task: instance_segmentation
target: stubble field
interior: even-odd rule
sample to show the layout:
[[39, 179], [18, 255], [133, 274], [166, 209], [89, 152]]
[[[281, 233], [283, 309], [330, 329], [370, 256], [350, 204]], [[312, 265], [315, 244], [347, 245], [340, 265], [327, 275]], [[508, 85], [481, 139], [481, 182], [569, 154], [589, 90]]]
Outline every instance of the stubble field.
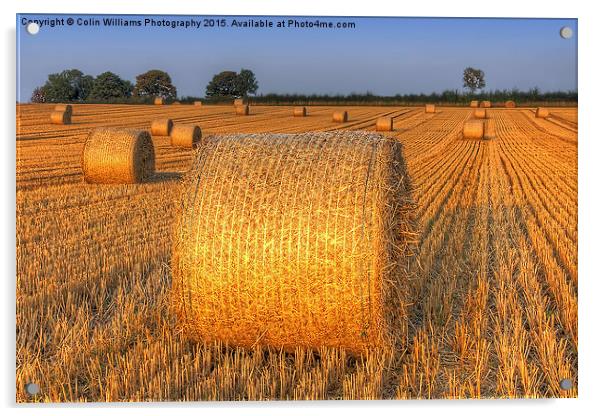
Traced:
[[[17, 229], [16, 401], [94, 401], [439, 398], [492, 397], [575, 397], [577, 393], [577, 108], [551, 108], [551, 118], [538, 120], [529, 108], [488, 110], [497, 127], [495, 140], [463, 140], [462, 123], [471, 116], [471, 109], [437, 107], [436, 113], [427, 115], [422, 107], [349, 107], [350, 121], [336, 125], [330, 119], [335, 107], [308, 107], [309, 117], [292, 118], [292, 107], [253, 106], [249, 116], [235, 116], [232, 106], [187, 106], [74, 105], [73, 125], [51, 125], [48, 120], [52, 105], [18, 105], [17, 110]], [[191, 165], [193, 151], [171, 148], [168, 137], [154, 137], [158, 173], [152, 181], [137, 185], [85, 185], [81, 170], [81, 154], [87, 133], [97, 125], [149, 129], [152, 119], [169, 116], [177, 123], [199, 123], [204, 135], [225, 133], [330, 131], [336, 129], [373, 130], [377, 116], [394, 116], [393, 136], [403, 143], [416, 206], [417, 237], [407, 309], [407, 324], [398, 329], [405, 340], [405, 350], [373, 353], [358, 359], [338, 350], [282, 352], [257, 349], [253, 351], [189, 342], [179, 329], [169, 305], [171, 232], [181, 177]], [[31, 399], [23, 388], [27, 382], [39, 383], [42, 393]], [[574, 388], [561, 390], [560, 379], [572, 379]]]

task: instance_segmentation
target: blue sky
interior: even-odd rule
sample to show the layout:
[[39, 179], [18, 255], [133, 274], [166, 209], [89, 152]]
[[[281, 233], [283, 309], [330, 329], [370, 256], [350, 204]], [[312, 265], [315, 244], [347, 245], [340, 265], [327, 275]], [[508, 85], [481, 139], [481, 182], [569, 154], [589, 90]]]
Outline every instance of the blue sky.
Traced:
[[[68, 19], [116, 17], [143, 21], [145, 17], [181, 21], [223, 18], [218, 16], [17, 15], [17, 100], [28, 101], [34, 88], [45, 83], [48, 74], [75, 67], [93, 76], [109, 70], [134, 83], [136, 75], [151, 69], [162, 69], [170, 74], [180, 96], [203, 96], [207, 84], [213, 75], [223, 70], [252, 69], [259, 82], [259, 93], [294, 93], [343, 94], [368, 91], [381, 95], [440, 92], [445, 89], [462, 89], [462, 70], [469, 65], [485, 71], [486, 89], [537, 88], [543, 91], [577, 89], [577, 19], [471, 19], [449, 18], [318, 18], [324, 22], [355, 22], [355, 29], [235, 28], [230, 26], [232, 20], [268, 20], [275, 23], [289, 17], [225, 17], [228, 27], [172, 28], [152, 26], [131, 27], [67, 25], [51, 27], [43, 25], [36, 36], [29, 35], [23, 22], [27, 19]], [[574, 36], [565, 40], [558, 34], [562, 26], [572, 27]], [[297, 21], [316, 20], [296, 16]]]

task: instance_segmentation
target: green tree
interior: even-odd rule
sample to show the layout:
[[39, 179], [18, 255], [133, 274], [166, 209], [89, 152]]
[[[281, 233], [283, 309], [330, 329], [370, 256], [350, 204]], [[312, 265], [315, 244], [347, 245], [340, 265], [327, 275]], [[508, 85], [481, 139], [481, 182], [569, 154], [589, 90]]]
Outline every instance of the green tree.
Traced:
[[245, 69], [241, 69], [236, 77], [235, 86], [236, 84], [237, 95], [240, 97], [246, 97], [250, 94], [255, 94], [258, 88], [258, 84], [255, 75], [251, 70]]
[[84, 101], [88, 96], [92, 87], [94, 80], [93, 76], [85, 75], [79, 70], [75, 69], [65, 70], [60, 73], [50, 74], [47, 81], [42, 88], [46, 101], [49, 102]]
[[122, 79], [117, 75], [109, 71], [107, 71], [97, 76], [93, 84], [89, 97], [90, 99], [101, 100], [110, 100], [116, 98], [125, 98], [130, 96], [133, 88], [131, 83]]
[[235, 97], [239, 96], [238, 91], [238, 79], [236, 72], [232, 71], [223, 71], [218, 74], [216, 74], [208, 84], [206, 88], [206, 97]]
[[151, 70], [136, 76], [136, 84], [133, 91], [133, 95], [144, 97], [144, 96], [159, 97], [167, 99], [175, 99], [177, 96], [177, 92], [176, 88], [172, 83], [171, 78], [167, 72], [159, 70]]
[[482, 70], [470, 67], [464, 68], [463, 77], [463, 86], [471, 91], [473, 95], [477, 89], [481, 89], [486, 86], [485, 81], [485, 76]]

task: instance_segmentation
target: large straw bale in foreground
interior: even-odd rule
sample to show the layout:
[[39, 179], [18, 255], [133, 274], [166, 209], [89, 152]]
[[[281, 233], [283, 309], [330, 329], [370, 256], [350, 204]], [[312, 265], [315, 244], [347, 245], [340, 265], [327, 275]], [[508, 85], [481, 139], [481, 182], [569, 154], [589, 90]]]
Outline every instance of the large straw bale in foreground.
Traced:
[[546, 108], [542, 107], [538, 107], [536, 110], [536, 117], [541, 118], [545, 118], [549, 116], [549, 110]]
[[379, 117], [376, 122], [376, 131], [392, 131], [393, 129], [393, 118], [391, 117]]
[[426, 104], [425, 107], [425, 113], [435, 113], [435, 105], [433, 104]]
[[183, 180], [180, 212], [175, 225], [172, 263], [174, 300], [180, 323], [191, 338], [210, 342], [217, 340], [241, 346], [267, 345], [292, 350], [296, 347], [341, 347], [360, 354], [366, 348], [385, 346], [394, 340], [402, 324], [407, 276], [407, 236], [411, 228], [407, 181], [400, 143], [375, 133], [338, 132], [329, 133], [233, 135], [209, 137], [197, 154], [191, 170]]
[[157, 119], [152, 121], [151, 126], [151, 134], [154, 136], [169, 136], [173, 127], [173, 121], [168, 118], [163, 119]]
[[348, 112], [346, 111], [336, 111], [333, 113], [332, 120], [335, 122], [347, 122], [348, 120]]
[[85, 143], [82, 158], [82, 165], [85, 181], [89, 183], [136, 183], [144, 181], [154, 174], [155, 166], [155, 155], [152, 140], [148, 132], [140, 130], [109, 128], [97, 128], [89, 134]]
[[472, 102], [471, 100], [470, 106], [471, 108], [475, 108], [479, 107], [479, 101], [477, 100], [473, 100]]
[[488, 115], [487, 110], [484, 108], [478, 108], [474, 110], [473, 113], [474, 118], [481, 119], [486, 119]]
[[236, 114], [239, 115], [249, 115], [249, 105], [245, 104], [246, 105], [239, 105], [235, 107]]
[[463, 130], [463, 137], [466, 139], [482, 139], [484, 135], [484, 122], [481, 120], [469, 120], [464, 123]]
[[293, 110], [293, 116], [296, 117], [304, 117], [308, 114], [307, 113], [306, 107], [302, 106], [304, 107], [295, 107]]
[[196, 146], [201, 143], [202, 135], [201, 128], [196, 125], [175, 125], [172, 130], [170, 135], [171, 141], [172, 146], [188, 148], [192, 148]]
[[53, 111], [50, 116], [51, 123], [54, 124], [64, 125], [71, 124], [71, 113], [66, 111]]

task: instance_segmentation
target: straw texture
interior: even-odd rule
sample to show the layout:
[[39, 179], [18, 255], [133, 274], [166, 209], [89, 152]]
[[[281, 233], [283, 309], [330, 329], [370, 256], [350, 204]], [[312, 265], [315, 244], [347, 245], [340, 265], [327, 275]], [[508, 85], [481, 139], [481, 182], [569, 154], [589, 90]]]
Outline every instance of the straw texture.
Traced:
[[53, 111], [50, 116], [51, 123], [53, 124], [57, 124], [64, 125], [71, 124], [71, 113], [70, 113], [66, 111]]
[[192, 168], [183, 181], [180, 211], [175, 226], [172, 256], [173, 295], [179, 322], [192, 339], [209, 341], [220, 340], [228, 344], [246, 347], [265, 345], [292, 350], [297, 347], [341, 347], [360, 354], [367, 348], [385, 346], [392, 342], [401, 323], [405, 302], [408, 263], [406, 237], [411, 231], [411, 204], [400, 143], [375, 133], [357, 132], [274, 134], [211, 136], [198, 151]]
[[171, 145], [177, 147], [192, 148], [196, 146], [201, 143], [202, 135], [201, 128], [196, 125], [175, 125], [172, 130], [170, 135], [171, 139]]
[[154, 136], [169, 136], [173, 127], [173, 121], [167, 117], [166, 119], [161, 119], [153, 120], [151, 124], [151, 134]]
[[72, 105], [68, 104], [58, 104], [54, 107], [54, 111], [57, 112], [67, 112], [71, 117], [73, 113]]
[[467, 139], [482, 139], [484, 134], [484, 124], [482, 120], [469, 120], [464, 123], [463, 130], [463, 137]]
[[544, 118], [549, 116], [549, 110], [546, 108], [542, 107], [538, 107], [536, 110], [536, 117], [540, 118]]
[[479, 119], [486, 119], [488, 116], [487, 110], [484, 108], [478, 108], [473, 111], [473, 117]]
[[154, 100], [154, 104], [157, 105], [163, 105], [164, 103], [164, 99], [161, 97], [156, 97]]
[[243, 105], [239, 105], [235, 107], [236, 109], [236, 114], [239, 115], [249, 115], [249, 105], [245, 105], [247, 104]]
[[333, 113], [332, 120], [335, 122], [347, 122], [348, 120], [348, 115], [347, 111], [337, 111]]
[[144, 181], [154, 174], [155, 166], [155, 155], [152, 140], [148, 132], [139, 130], [110, 128], [97, 128], [89, 134], [85, 143], [82, 158], [82, 165], [85, 181], [89, 183], [105, 183], [109, 184], [120, 183], [136, 183]]
[[496, 131], [495, 120], [493, 119], [488, 119], [484, 121], [484, 129], [483, 138], [487, 140], [489, 140], [494, 139], [496, 135]]
[[477, 100], [473, 100], [472, 102], [471, 100], [470, 106], [471, 108], [475, 108], [479, 107], [479, 101]]
[[425, 107], [425, 113], [435, 113], [435, 105], [433, 104], [426, 104]]
[[293, 116], [296, 117], [304, 117], [308, 114], [307, 113], [306, 107], [295, 107], [293, 110]]
[[244, 99], [240, 98], [239, 99], [235, 99], [234, 102], [234, 106], [241, 106], [245, 104], [244, 101]]
[[376, 131], [392, 131], [393, 129], [393, 121], [392, 117], [381, 117], [377, 119], [376, 124]]

